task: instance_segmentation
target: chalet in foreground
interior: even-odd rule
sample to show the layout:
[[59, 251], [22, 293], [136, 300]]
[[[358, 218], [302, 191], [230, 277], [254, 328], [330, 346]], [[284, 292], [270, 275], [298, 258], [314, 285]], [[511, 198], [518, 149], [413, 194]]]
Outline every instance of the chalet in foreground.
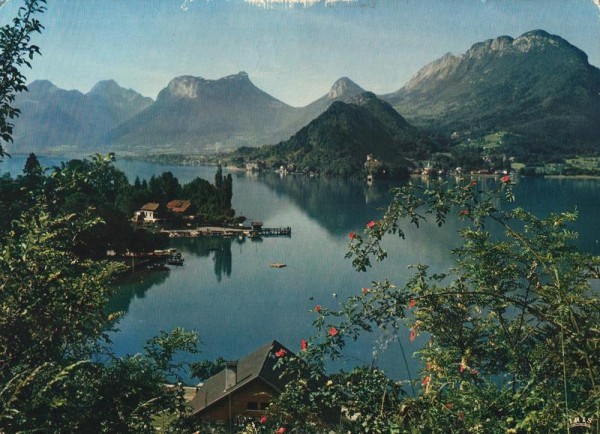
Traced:
[[276, 341], [272, 341], [235, 362], [228, 362], [226, 368], [208, 379], [198, 388], [195, 396], [191, 402], [192, 410], [192, 417], [207, 421], [229, 421], [234, 420], [239, 416], [261, 417], [272, 399], [281, 393], [285, 386], [285, 382], [279, 378], [280, 370], [273, 370], [277, 360], [276, 353], [282, 349], [288, 353], [288, 349]]
[[[258, 349], [235, 362], [228, 362], [226, 368], [208, 379], [198, 387], [195, 395], [191, 402], [191, 417], [202, 421], [231, 423], [240, 417], [246, 417], [261, 418], [271, 401], [285, 389], [286, 380], [280, 377], [282, 370], [274, 367], [278, 359], [277, 354], [283, 351], [289, 355], [294, 354], [274, 339]], [[339, 409], [320, 416], [325, 423], [332, 424], [339, 423]]]

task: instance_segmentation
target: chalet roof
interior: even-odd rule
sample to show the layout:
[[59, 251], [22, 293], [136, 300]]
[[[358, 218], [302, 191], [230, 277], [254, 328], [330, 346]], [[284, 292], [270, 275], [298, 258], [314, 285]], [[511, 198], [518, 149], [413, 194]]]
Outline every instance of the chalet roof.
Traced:
[[141, 210], [146, 211], [156, 211], [159, 207], [160, 205], [157, 203], [147, 203], [141, 207]]
[[279, 372], [273, 369], [277, 359], [275, 353], [282, 349], [286, 351], [287, 355], [292, 353], [275, 339], [247, 355], [237, 361], [237, 381], [230, 387], [226, 388], [226, 368], [206, 380], [198, 389], [191, 403], [192, 409], [192, 416], [198, 414], [208, 407], [214, 404], [256, 379], [260, 379], [277, 392], [281, 393], [286, 382], [279, 378]]
[[177, 213], [182, 213], [186, 211], [191, 206], [191, 202], [188, 200], [173, 200], [167, 203], [167, 209]]

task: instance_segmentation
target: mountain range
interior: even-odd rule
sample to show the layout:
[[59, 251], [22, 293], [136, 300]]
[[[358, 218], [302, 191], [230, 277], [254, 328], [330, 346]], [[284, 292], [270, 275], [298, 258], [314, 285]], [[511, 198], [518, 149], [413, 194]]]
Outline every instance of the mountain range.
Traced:
[[[385, 95], [364, 97], [366, 91], [346, 77], [339, 79], [327, 94], [305, 107], [293, 107], [278, 100], [255, 86], [245, 72], [214, 80], [190, 76], [176, 77], [159, 93], [155, 101], [119, 86], [113, 81], [99, 82], [89, 93], [61, 90], [47, 81], [37, 81], [29, 84], [29, 92], [19, 94], [15, 103], [23, 113], [15, 122], [14, 146], [17, 150], [42, 152], [57, 150], [116, 152], [135, 154], [160, 153], [202, 153], [244, 146], [257, 146], [299, 139], [304, 134], [315, 134], [301, 130], [332, 107], [340, 111], [338, 102], [351, 103], [356, 113], [346, 116], [357, 124], [346, 131], [360, 136], [363, 124], [374, 125], [371, 111], [359, 111], [355, 107], [365, 107], [350, 101], [360, 95], [373, 103], [373, 97], [385, 101], [414, 126], [460, 140], [481, 136], [502, 130], [520, 138], [519, 145], [531, 152], [562, 151], [600, 151], [600, 70], [589, 64], [586, 54], [560, 37], [537, 29], [515, 39], [505, 36], [475, 44], [463, 55], [448, 54], [421, 69], [398, 91]], [[390, 132], [384, 129], [379, 133], [382, 137]], [[390, 115], [385, 108], [378, 115]], [[369, 129], [370, 138], [378, 135]], [[319, 127], [320, 134], [326, 135], [324, 128]]]
[[46, 80], [33, 81], [28, 87], [29, 91], [18, 94], [14, 104], [22, 111], [20, 117], [16, 119], [13, 140], [18, 151], [28, 152], [69, 151], [94, 152], [99, 150], [98, 145], [109, 136], [112, 128], [152, 105], [154, 101], [130, 89], [124, 89], [112, 80], [98, 82], [87, 94], [74, 90], [62, 90]]

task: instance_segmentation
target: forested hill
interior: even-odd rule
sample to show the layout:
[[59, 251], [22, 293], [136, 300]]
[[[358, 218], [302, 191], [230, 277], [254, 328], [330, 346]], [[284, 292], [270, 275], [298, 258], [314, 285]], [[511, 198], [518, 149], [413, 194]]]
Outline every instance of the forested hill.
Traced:
[[295, 134], [288, 140], [275, 145], [258, 148], [242, 148], [233, 154], [232, 160], [264, 160], [268, 165], [276, 168], [280, 165], [291, 166], [300, 171], [312, 171], [331, 175], [350, 176], [365, 172], [365, 162], [368, 155], [379, 161], [379, 166], [372, 168], [381, 175], [394, 176], [406, 175], [410, 162], [406, 159], [421, 158], [438, 148], [428, 135], [411, 125], [388, 104], [368, 91], [347, 100], [333, 102], [326, 111]]
[[503, 36], [475, 44], [463, 55], [448, 54], [424, 67], [401, 90], [383, 97], [401, 113], [416, 125], [440, 131], [448, 135], [456, 132], [466, 138], [502, 130], [522, 136], [521, 144], [531, 152], [569, 151], [574, 152], [580, 149], [600, 151], [600, 70], [588, 63], [587, 55], [560, 37], [536, 29], [517, 38]]

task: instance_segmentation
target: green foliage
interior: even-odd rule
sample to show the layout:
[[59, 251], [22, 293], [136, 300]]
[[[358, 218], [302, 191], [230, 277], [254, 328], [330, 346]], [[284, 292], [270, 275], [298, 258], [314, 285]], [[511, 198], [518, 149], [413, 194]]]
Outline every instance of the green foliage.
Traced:
[[[401, 381], [402, 385], [417, 388], [411, 397], [401, 398], [393, 381], [379, 379], [374, 370], [355, 375], [350, 383], [335, 381], [330, 389], [325, 385], [299, 395], [297, 386], [285, 392], [272, 408], [285, 410], [284, 414], [273, 411], [274, 423], [283, 422], [304, 432], [305, 417], [326, 394], [346, 411], [343, 426], [352, 432], [501, 432], [566, 432], [570, 417], [585, 416], [598, 421], [600, 349], [600, 304], [591, 283], [599, 278], [600, 258], [579, 251], [571, 244], [577, 235], [567, 226], [578, 217], [573, 211], [539, 218], [520, 208], [511, 209], [509, 205], [513, 198], [510, 177], [501, 178], [496, 191], [482, 191], [474, 180], [462, 180], [455, 185], [441, 184], [422, 189], [410, 184], [395, 191], [395, 197], [381, 220], [368, 223], [364, 234], [352, 234], [349, 256], [357, 270], [363, 271], [370, 267], [372, 259], [383, 260], [388, 256], [380, 242], [390, 233], [404, 238], [403, 225], [412, 224], [418, 226], [427, 218], [433, 218], [441, 228], [449, 218], [461, 218], [466, 225], [461, 231], [463, 245], [452, 252], [456, 259], [455, 267], [442, 273], [425, 265], [415, 265], [414, 274], [400, 287], [386, 280], [379, 281], [347, 300], [340, 311], [332, 311], [320, 306], [315, 308], [317, 335], [299, 355], [301, 362], [287, 361], [288, 372], [300, 379], [322, 372], [324, 359], [342, 357], [345, 343], [378, 328], [397, 338], [403, 333], [412, 340], [421, 335], [425, 345], [416, 353], [423, 363], [419, 379]], [[291, 413], [300, 417], [285, 417]]]
[[214, 362], [207, 360], [196, 362], [190, 364], [190, 372], [191, 376], [200, 380], [203, 381], [218, 373], [226, 367], [226, 360], [219, 356]]
[[6, 155], [2, 143], [12, 141], [13, 125], [12, 120], [19, 116], [20, 110], [12, 106], [16, 94], [27, 90], [25, 79], [20, 70], [24, 66], [31, 67], [30, 62], [36, 54], [40, 54], [39, 47], [30, 43], [32, 34], [41, 32], [43, 26], [34, 16], [45, 11], [46, 0], [26, 0], [24, 6], [20, 7], [16, 16], [11, 23], [0, 28], [0, 48], [1, 52], [0, 63], [0, 158]]
[[[117, 358], [103, 345], [109, 341], [105, 334], [118, 316], [106, 314], [106, 304], [113, 291], [110, 283], [121, 267], [116, 263], [89, 259], [77, 254], [77, 248], [100, 227], [106, 226], [95, 206], [99, 194], [105, 200], [115, 196], [112, 158], [97, 156], [92, 162], [84, 161], [72, 162], [57, 170], [44, 182], [53, 188], [27, 191], [34, 205], [25, 209], [15, 209], [15, 218], [2, 236], [0, 251], [0, 380], [0, 431], [15, 432], [40, 430], [46, 432], [66, 433], [83, 432], [129, 433], [154, 432], [153, 419], [159, 413], [171, 414], [172, 426], [184, 427], [185, 405], [181, 388], [164, 388], [165, 384], [185, 367], [182, 363], [175, 360], [179, 351], [196, 352], [197, 336], [177, 329], [170, 333], [163, 332], [148, 342], [145, 355], [136, 355]], [[67, 212], [69, 199], [74, 196], [90, 199], [76, 212]], [[32, 162], [30, 174], [10, 183], [18, 185], [39, 172]]]

